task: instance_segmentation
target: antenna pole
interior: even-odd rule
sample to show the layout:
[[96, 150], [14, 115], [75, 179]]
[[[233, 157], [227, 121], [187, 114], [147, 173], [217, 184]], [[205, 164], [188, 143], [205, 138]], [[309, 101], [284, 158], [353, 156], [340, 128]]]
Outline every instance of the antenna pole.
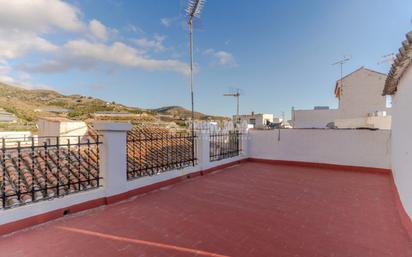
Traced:
[[194, 134], [194, 97], [193, 78], [193, 42], [192, 23], [192, 17], [190, 17], [189, 22], [189, 38], [190, 44], [189, 48], [190, 62], [190, 80], [191, 100], [191, 117], [192, 121], [191, 123], [192, 137]]
[[235, 125], [239, 123], [240, 117], [239, 119], [240, 111], [240, 93], [238, 88], [236, 91], [236, 93], [226, 93], [222, 96], [229, 96], [236, 97], [236, 119], [233, 120], [233, 121]]
[[343, 62], [340, 62], [340, 85], [343, 86]]
[[343, 59], [340, 60], [332, 64], [333, 65], [339, 64], [340, 66], [340, 90], [342, 89], [343, 83], [343, 64], [350, 60], [351, 58], [351, 56], [344, 56]]
[[239, 112], [240, 106], [239, 108], [240, 104], [239, 101], [240, 103], [240, 96], [239, 91], [238, 89], [236, 96], [237, 94], [237, 124], [239, 120]]

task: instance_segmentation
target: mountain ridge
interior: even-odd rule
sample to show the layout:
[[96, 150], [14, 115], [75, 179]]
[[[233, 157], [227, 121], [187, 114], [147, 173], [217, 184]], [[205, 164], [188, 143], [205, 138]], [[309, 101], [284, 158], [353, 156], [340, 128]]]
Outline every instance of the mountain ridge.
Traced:
[[[29, 89], [7, 84], [0, 81], [0, 107], [6, 111], [14, 114], [19, 120], [17, 124], [0, 123], [0, 130], [22, 130], [18, 127], [35, 130], [35, 123], [38, 118], [44, 117], [63, 116], [71, 119], [88, 121], [94, 118], [93, 114], [97, 112], [127, 112], [133, 114], [146, 114], [152, 121], [169, 122], [176, 121], [182, 125], [184, 120], [190, 119], [191, 115], [191, 111], [179, 106], [168, 106], [152, 109], [147, 109], [136, 107], [132, 107], [114, 102], [108, 102], [104, 100], [90, 96], [84, 96], [79, 94], [65, 95], [54, 90], [46, 89]], [[226, 117], [214, 116], [196, 112], [195, 119], [218, 119], [216, 120], [228, 119]]]

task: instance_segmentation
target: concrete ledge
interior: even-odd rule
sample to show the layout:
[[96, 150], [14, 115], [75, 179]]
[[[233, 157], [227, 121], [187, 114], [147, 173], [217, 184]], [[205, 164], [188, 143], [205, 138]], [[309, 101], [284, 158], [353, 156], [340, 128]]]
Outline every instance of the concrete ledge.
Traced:
[[23, 229], [36, 225], [60, 218], [68, 214], [74, 213], [98, 207], [106, 203], [104, 197], [99, 199], [92, 200], [82, 203], [73, 205], [68, 207], [62, 208], [33, 216], [12, 222], [6, 224], [0, 225], [0, 235], [4, 235]]
[[391, 174], [391, 169], [381, 168], [372, 167], [356, 166], [344, 165], [324, 163], [305, 162], [301, 161], [278, 160], [265, 159], [255, 158], [248, 158], [248, 161], [253, 162], [257, 162], [278, 165], [285, 165], [305, 167], [314, 168], [328, 169], [337, 170], [351, 171], [364, 172], [376, 173]]
[[102, 121], [95, 121], [94, 123], [93, 121], [93, 126], [96, 130], [103, 131], [111, 131], [115, 132], [116, 131], [121, 132], [128, 131], [132, 129], [132, 124], [128, 122], [124, 122]]

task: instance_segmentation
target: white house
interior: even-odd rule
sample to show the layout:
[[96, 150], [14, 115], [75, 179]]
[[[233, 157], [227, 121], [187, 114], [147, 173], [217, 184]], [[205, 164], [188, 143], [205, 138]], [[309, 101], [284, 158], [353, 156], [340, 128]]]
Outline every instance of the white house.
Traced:
[[38, 119], [37, 123], [38, 129], [38, 138], [39, 144], [47, 143], [48, 144], [56, 144], [56, 137], [61, 137], [60, 142], [62, 144], [66, 144], [70, 139], [70, 143], [75, 144], [79, 142], [78, 137], [80, 136], [81, 141], [83, 136], [87, 135], [88, 130], [88, 126], [84, 121], [80, 121], [72, 120], [66, 118], [60, 117], [43, 117]]
[[412, 105], [412, 31], [406, 35], [407, 40], [403, 42], [395, 61], [388, 75], [382, 95], [388, 95], [392, 96], [392, 131], [391, 140], [392, 170], [399, 194], [404, 207], [409, 216], [412, 217], [412, 189], [411, 185], [412, 181], [412, 138], [411, 134], [412, 130], [412, 117], [411, 115]]
[[386, 97], [381, 94], [385, 83], [386, 75], [382, 73], [361, 67], [336, 82], [335, 89], [335, 95], [339, 102], [337, 109], [317, 108], [313, 110], [292, 110], [292, 121], [295, 128], [325, 128], [328, 124], [333, 122], [336, 127], [341, 128], [351, 128], [364, 127], [371, 128], [390, 129], [391, 118], [390, 115], [390, 109], [386, 107]]
[[238, 115], [234, 115], [232, 119], [240, 121], [240, 123], [247, 122], [245, 123], [249, 124], [255, 128], [260, 129], [273, 122], [280, 122], [279, 118], [275, 118], [273, 114], [269, 114], [255, 113], [253, 112], [250, 114], [236, 116]]

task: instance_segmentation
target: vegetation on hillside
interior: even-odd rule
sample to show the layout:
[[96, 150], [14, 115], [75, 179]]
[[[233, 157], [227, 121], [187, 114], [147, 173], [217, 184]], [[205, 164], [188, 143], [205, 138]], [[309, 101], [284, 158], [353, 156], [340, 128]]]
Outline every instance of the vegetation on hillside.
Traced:
[[[31, 90], [0, 83], [0, 107], [6, 111], [14, 114], [20, 121], [16, 124], [0, 123], [0, 130], [36, 130], [36, 121], [39, 117], [58, 116], [66, 117], [71, 119], [89, 121], [93, 118], [94, 113], [99, 112], [126, 112], [132, 114], [143, 114], [145, 115], [135, 116], [135, 119], [140, 122], [175, 122], [176, 124], [184, 126], [186, 121], [191, 118], [191, 112], [184, 108], [177, 106], [162, 107], [162, 108], [147, 110], [135, 107], [130, 107], [112, 102], [107, 102], [103, 100], [89, 96], [75, 95], [64, 95], [52, 90], [41, 90], [39, 89]], [[221, 120], [226, 118], [206, 115], [197, 112], [194, 118], [203, 120], [208, 119]], [[65, 108], [69, 112], [64, 112]], [[60, 112], [55, 111], [60, 110]]]

